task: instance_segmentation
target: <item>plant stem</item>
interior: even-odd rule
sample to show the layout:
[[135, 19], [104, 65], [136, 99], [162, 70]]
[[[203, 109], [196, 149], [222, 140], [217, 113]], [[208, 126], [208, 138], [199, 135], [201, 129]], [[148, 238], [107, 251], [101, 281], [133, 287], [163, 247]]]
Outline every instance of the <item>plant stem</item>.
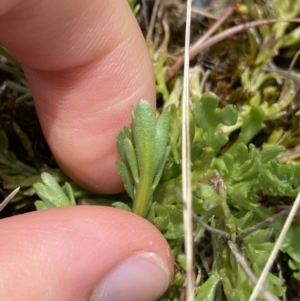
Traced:
[[151, 178], [147, 175], [143, 175], [145, 176], [141, 177], [138, 185], [133, 205], [133, 212], [143, 217], [147, 217], [147, 216], [152, 199], [151, 182]]

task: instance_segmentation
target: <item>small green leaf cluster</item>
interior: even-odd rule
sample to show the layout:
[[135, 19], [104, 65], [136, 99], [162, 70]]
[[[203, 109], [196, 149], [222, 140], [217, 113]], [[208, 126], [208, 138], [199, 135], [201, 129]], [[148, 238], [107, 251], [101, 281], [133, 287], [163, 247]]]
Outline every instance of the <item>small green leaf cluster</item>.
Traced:
[[35, 202], [37, 210], [47, 209], [56, 207], [60, 207], [76, 205], [76, 203], [73, 191], [71, 186], [67, 181], [63, 187], [60, 186], [55, 178], [49, 173], [44, 172], [40, 175], [43, 183], [38, 182], [33, 185], [33, 188], [38, 196], [42, 199]]
[[123, 209], [131, 210], [125, 203], [117, 202], [115, 196], [100, 195], [89, 191], [81, 187], [68, 179], [66, 175], [59, 169], [52, 169], [48, 168], [47, 172], [42, 172], [41, 175], [28, 178], [28, 181], [24, 181], [23, 177], [15, 179], [15, 183], [20, 183], [22, 187], [33, 186], [24, 193], [32, 195], [36, 194], [41, 198], [34, 203], [37, 210], [49, 209], [49, 208], [79, 205], [94, 205], [111, 206], [121, 204], [119, 207]]
[[117, 140], [117, 148], [122, 160], [117, 163], [117, 168], [120, 175], [123, 180], [125, 188], [129, 195], [133, 200], [133, 211], [139, 215], [146, 217], [149, 211], [153, 197], [153, 193], [159, 182], [165, 164], [169, 154], [170, 149], [167, 145], [168, 140], [170, 117], [170, 108], [165, 109], [157, 120], [153, 109], [149, 103], [145, 100], [141, 99], [134, 110], [132, 110], [132, 120], [131, 129], [125, 127], [124, 130], [119, 132]]

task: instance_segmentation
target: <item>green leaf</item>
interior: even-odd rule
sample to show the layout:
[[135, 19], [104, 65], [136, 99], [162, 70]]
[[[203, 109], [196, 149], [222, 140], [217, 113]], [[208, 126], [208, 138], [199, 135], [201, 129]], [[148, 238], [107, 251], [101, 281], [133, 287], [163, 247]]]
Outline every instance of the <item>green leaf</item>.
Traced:
[[225, 180], [228, 178], [229, 178], [233, 171], [234, 165], [234, 160], [233, 156], [230, 155], [230, 154], [224, 153], [226, 154], [222, 157], [224, 162], [226, 166], [227, 173], [224, 175], [222, 175]]
[[37, 203], [37, 204], [39, 208], [47, 208], [58, 207], [69, 206], [74, 205], [75, 201], [69, 199], [60, 186], [51, 174], [44, 172], [41, 175], [41, 176], [43, 183], [34, 183], [33, 188], [38, 196], [41, 198], [44, 203], [42, 206], [40, 202]]
[[66, 195], [71, 202], [71, 205], [76, 205], [76, 201], [74, 195], [74, 193], [71, 185], [69, 184], [71, 183], [66, 182], [64, 186], [63, 185], [63, 190]]
[[169, 222], [167, 228], [164, 233], [164, 236], [168, 239], [176, 239], [183, 238], [184, 236], [184, 228], [182, 218], [182, 211], [178, 210], [176, 207], [172, 206], [170, 206], [169, 209]]
[[237, 111], [233, 105], [227, 105], [222, 109], [220, 111], [221, 121], [224, 125], [229, 126], [236, 124], [238, 116], [238, 115]]
[[230, 198], [229, 198], [228, 202], [232, 205], [236, 207], [242, 208], [248, 211], [253, 210], [259, 206], [260, 205], [251, 201], [251, 197], [249, 196], [253, 183], [244, 181], [246, 182], [243, 182], [232, 185], [228, 185], [227, 188], [227, 192]]
[[154, 148], [155, 155], [153, 159], [156, 171], [155, 173], [157, 173], [157, 169], [162, 167], [161, 166], [163, 162], [163, 166], [166, 159], [166, 153], [170, 152], [166, 150], [169, 134], [170, 116], [171, 110], [170, 112], [170, 107], [167, 107], [162, 113], [160, 117], [158, 119], [156, 126], [156, 135], [154, 144], [155, 146], [155, 150]]
[[[236, 156], [240, 163], [241, 164], [246, 163], [244, 162], [248, 160], [248, 147], [243, 143], [239, 143], [237, 146], [235, 156], [236, 154]], [[226, 153], [227, 155], [229, 154], [227, 153]]]
[[56, 207], [53, 204], [47, 201], [43, 201], [40, 200], [36, 201], [35, 200], [34, 204], [37, 210], [43, 210], [52, 208]]
[[113, 207], [117, 208], [130, 212], [132, 212], [131, 208], [126, 204], [122, 202], [115, 202], [111, 204], [113, 205], [111, 206], [115, 206]]
[[201, 128], [205, 130], [205, 135], [204, 140], [207, 146], [211, 147], [217, 152], [228, 141], [228, 137], [224, 134], [218, 131], [218, 125], [222, 124], [227, 125], [234, 125], [237, 121], [237, 112], [233, 106], [229, 105], [221, 109], [217, 108], [219, 102], [219, 98], [214, 94], [209, 92], [203, 94], [199, 102], [195, 103], [195, 115], [196, 125]]
[[154, 215], [153, 220], [149, 220], [161, 231], [165, 231], [169, 223], [169, 212], [168, 208], [157, 203], [155, 203], [151, 206], [154, 210]]
[[26, 80], [25, 76], [23, 72], [14, 67], [11, 67], [5, 64], [0, 64], [0, 70], [2, 70], [9, 73], [14, 76], [20, 79], [21, 80]]
[[235, 153], [237, 148], [240, 143], [248, 144], [252, 139], [252, 138], [260, 132], [264, 127], [264, 121], [265, 115], [263, 109], [259, 107], [255, 106], [251, 106], [250, 110], [246, 118], [245, 119], [241, 129], [241, 131], [237, 139], [234, 143], [227, 151], [227, 153], [231, 154]]
[[[3, 56], [13, 64], [14, 64], [21, 67], [21, 64], [9, 53], [3, 45], [0, 45], [0, 55]], [[23, 75], [24, 77], [24, 74]]]
[[215, 271], [213, 271], [213, 272], [210, 276], [205, 282], [205, 283], [200, 286], [197, 290], [196, 292], [196, 296], [195, 301], [214, 301], [215, 299], [217, 288], [219, 284], [220, 280], [220, 275]]
[[203, 147], [200, 156], [193, 166], [193, 171], [198, 174], [196, 175], [207, 173], [213, 163], [215, 152], [213, 148], [209, 147]]
[[21, 128], [17, 123], [13, 122], [12, 126], [13, 126], [14, 131], [18, 136], [19, 137], [21, 142], [27, 153], [30, 158], [35, 160], [36, 161], [37, 159], [33, 150], [33, 148], [32, 143], [27, 135]]
[[125, 151], [124, 142], [125, 138], [126, 140], [126, 136], [124, 132], [125, 131], [119, 131], [117, 137], [117, 141], [116, 146], [119, 154], [123, 162], [127, 162]]
[[132, 182], [130, 173], [127, 167], [123, 162], [117, 161], [116, 164], [118, 172], [121, 177], [124, 184], [124, 187], [128, 194], [133, 200], [134, 198], [134, 187]]
[[128, 164], [130, 168], [131, 173], [135, 182], [137, 183], [139, 182], [139, 178], [138, 165], [136, 156], [133, 144], [132, 143], [129, 138], [125, 138], [123, 143], [124, 143], [125, 152]]
[[269, 147], [262, 150], [261, 153], [261, 161], [263, 164], [266, 163], [275, 158], [281, 153], [285, 150], [285, 147], [280, 145], [276, 145], [276, 146]]
[[151, 188], [154, 192], [154, 190], [157, 186], [161, 177], [162, 173], [164, 169], [164, 167], [170, 152], [170, 147], [167, 147], [165, 153], [165, 155], [161, 163], [159, 164], [158, 169], [153, 180], [153, 183]]
[[130, 196], [134, 200], [133, 207], [133, 211], [142, 216], [146, 217], [152, 201], [154, 190], [158, 184], [160, 179], [171, 148], [167, 147], [169, 134], [170, 114], [170, 108], [166, 108], [157, 120], [153, 109], [148, 101], [141, 99], [136, 107], [132, 111], [132, 119], [131, 130], [124, 128], [123, 132], [118, 134], [117, 148], [123, 161], [122, 163], [118, 162], [117, 165], [118, 170], [125, 184], [125, 188]]
[[132, 112], [132, 125], [131, 125], [138, 164], [141, 177], [147, 174], [151, 171], [151, 165], [153, 158], [154, 153], [153, 144], [155, 143], [156, 129], [156, 124], [155, 115], [151, 106], [146, 100], [141, 99], [138, 104], [136, 108]]

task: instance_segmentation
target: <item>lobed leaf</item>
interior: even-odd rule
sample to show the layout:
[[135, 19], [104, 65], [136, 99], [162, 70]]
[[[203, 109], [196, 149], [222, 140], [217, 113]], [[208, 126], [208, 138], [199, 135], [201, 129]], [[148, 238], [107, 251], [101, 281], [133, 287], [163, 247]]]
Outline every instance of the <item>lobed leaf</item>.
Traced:
[[242, 125], [241, 131], [237, 139], [233, 144], [227, 151], [227, 153], [231, 154], [235, 153], [237, 148], [240, 143], [248, 144], [253, 138], [256, 135], [264, 128], [264, 119], [265, 115], [263, 109], [257, 106], [251, 106], [250, 110]]
[[227, 106], [222, 109], [218, 108], [219, 99], [214, 93], [208, 92], [203, 94], [199, 102], [196, 102], [194, 111], [195, 117], [196, 125], [206, 131], [204, 137], [205, 145], [211, 147], [216, 151], [218, 151], [228, 141], [228, 137], [223, 133], [219, 132], [217, 127], [221, 124], [228, 125], [234, 125], [237, 121], [237, 113], [236, 109], [232, 106]]

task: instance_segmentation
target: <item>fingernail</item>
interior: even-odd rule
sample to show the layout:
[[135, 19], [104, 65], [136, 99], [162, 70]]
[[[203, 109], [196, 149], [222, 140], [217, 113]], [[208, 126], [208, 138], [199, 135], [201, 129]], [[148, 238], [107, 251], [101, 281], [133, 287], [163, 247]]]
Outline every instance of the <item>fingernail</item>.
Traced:
[[154, 253], [138, 253], [122, 262], [109, 273], [94, 290], [90, 301], [153, 301], [160, 297], [168, 287], [170, 278], [170, 272], [165, 262]]

